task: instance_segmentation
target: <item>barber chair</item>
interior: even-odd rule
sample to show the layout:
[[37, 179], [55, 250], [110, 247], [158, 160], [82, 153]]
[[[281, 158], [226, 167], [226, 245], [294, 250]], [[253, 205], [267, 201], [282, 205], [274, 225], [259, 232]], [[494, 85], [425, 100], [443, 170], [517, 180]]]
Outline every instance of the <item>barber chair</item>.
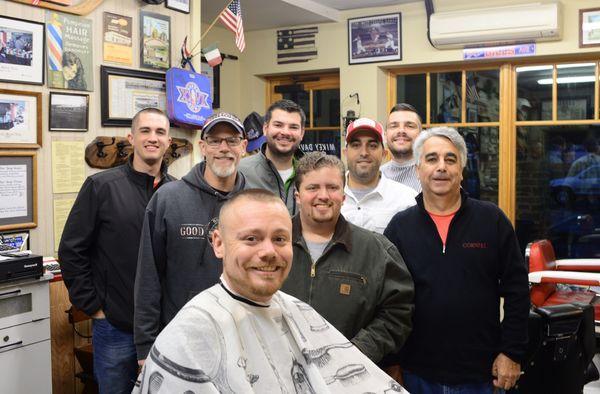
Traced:
[[565, 304], [536, 308], [532, 310], [529, 317], [529, 340], [527, 357], [523, 367], [524, 374], [518, 382], [517, 388], [510, 392], [526, 394], [574, 394], [583, 392], [583, 387], [586, 383], [598, 379], [598, 372], [592, 361], [596, 349], [594, 334], [594, 310], [590, 304]]
[[529, 267], [530, 296], [532, 304], [536, 307], [541, 307], [571, 303], [591, 304], [595, 310], [595, 322], [596, 332], [600, 335], [600, 298], [595, 291], [600, 289], [600, 259], [556, 259], [552, 244], [547, 240], [539, 240], [530, 243], [526, 249], [526, 256]]
[[529, 318], [529, 341], [526, 359], [523, 365], [524, 374], [520, 380], [516, 389], [510, 392], [538, 394], [582, 393], [584, 384], [599, 378], [598, 371], [592, 361], [597, 348], [595, 335], [600, 317], [599, 298], [592, 286], [600, 286], [600, 262], [596, 259], [582, 259], [556, 260], [551, 243], [545, 239], [528, 244], [526, 251], [529, 267], [530, 294], [532, 305]]
[[[81, 367], [81, 371], [75, 374], [75, 377], [80, 380], [84, 386], [82, 392], [85, 394], [94, 394], [98, 393], [98, 389], [93, 372], [93, 350], [92, 343], [85, 343], [80, 345], [74, 344], [73, 349], [74, 354]], [[73, 325], [73, 329], [76, 335], [85, 339], [89, 339], [90, 337], [79, 332], [77, 328], [77, 323], [83, 322], [91, 319], [87, 314], [73, 306], [66, 311], [68, 315], [69, 323]]]

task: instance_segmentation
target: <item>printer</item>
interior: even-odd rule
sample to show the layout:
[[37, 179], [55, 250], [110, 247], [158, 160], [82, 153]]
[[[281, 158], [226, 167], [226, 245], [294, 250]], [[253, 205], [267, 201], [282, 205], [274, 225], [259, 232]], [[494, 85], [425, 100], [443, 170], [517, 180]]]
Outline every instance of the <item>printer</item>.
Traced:
[[0, 283], [16, 280], [30, 278], [40, 278], [43, 274], [43, 269], [42, 256], [23, 252], [15, 252], [13, 253], [4, 253], [0, 254]]

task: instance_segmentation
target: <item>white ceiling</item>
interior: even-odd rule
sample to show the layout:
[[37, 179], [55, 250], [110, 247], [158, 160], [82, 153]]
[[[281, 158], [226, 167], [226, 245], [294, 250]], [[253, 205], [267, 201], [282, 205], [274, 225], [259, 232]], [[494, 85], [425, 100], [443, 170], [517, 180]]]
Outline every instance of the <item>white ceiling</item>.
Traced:
[[387, 6], [420, 1], [422, 0], [316, 0], [316, 2], [329, 7], [339, 10], [347, 10], [365, 8]]
[[[296, 26], [318, 23], [341, 22], [340, 11], [346, 10], [395, 5], [405, 3], [418, 2], [423, 0], [241, 0], [244, 27], [246, 31]], [[201, 2], [202, 9], [201, 14], [203, 23], [210, 24], [224, 7], [228, 4], [230, 0], [206, 0]]]

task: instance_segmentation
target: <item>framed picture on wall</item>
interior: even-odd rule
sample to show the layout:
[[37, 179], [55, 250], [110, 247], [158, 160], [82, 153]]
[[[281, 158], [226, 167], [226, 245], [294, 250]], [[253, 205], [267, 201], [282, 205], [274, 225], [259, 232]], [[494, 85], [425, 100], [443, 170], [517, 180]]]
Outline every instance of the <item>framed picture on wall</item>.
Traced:
[[0, 231], [33, 228], [37, 226], [37, 155], [35, 151], [0, 151], [0, 202]]
[[166, 6], [167, 8], [175, 10], [188, 14], [190, 13], [190, 0], [166, 0]]
[[388, 14], [348, 19], [348, 48], [349, 64], [355, 64], [390, 61], [397, 61], [402, 59], [401, 20], [401, 13]]
[[600, 46], [600, 8], [594, 8], [592, 9], [580, 9], [579, 12], [580, 16], [579, 21], [579, 28], [580, 32], [579, 37], [579, 48]]
[[85, 94], [68, 94], [51, 92], [49, 100], [49, 131], [66, 131], [83, 132], [88, 131], [89, 99], [89, 95]]
[[140, 11], [140, 66], [144, 67], [162, 70], [166, 70], [170, 68], [170, 17], [164, 15], [152, 13], [144, 11]]
[[41, 93], [24, 91], [0, 89], [0, 148], [38, 148], [42, 146], [42, 128]]
[[105, 66], [101, 66], [101, 120], [102, 126], [113, 126], [130, 127], [133, 116], [142, 109], [150, 107], [158, 108], [166, 112], [166, 89], [165, 74], [161, 73], [118, 68]]
[[31, 84], [42, 85], [44, 81], [45, 39], [45, 24], [41, 23], [3, 16], [0, 16], [0, 82], [6, 82], [24, 84]]

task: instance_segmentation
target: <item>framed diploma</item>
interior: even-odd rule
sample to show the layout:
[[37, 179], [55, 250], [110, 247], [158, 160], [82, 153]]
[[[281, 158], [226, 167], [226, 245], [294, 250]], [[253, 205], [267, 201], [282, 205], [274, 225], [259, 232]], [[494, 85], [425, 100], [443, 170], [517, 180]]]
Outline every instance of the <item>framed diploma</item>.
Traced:
[[130, 127], [133, 116], [142, 109], [151, 107], [160, 109], [166, 113], [166, 89], [165, 74], [152, 72], [101, 66], [101, 120], [102, 126]]
[[37, 227], [37, 154], [35, 151], [0, 151], [0, 231], [32, 228]]

